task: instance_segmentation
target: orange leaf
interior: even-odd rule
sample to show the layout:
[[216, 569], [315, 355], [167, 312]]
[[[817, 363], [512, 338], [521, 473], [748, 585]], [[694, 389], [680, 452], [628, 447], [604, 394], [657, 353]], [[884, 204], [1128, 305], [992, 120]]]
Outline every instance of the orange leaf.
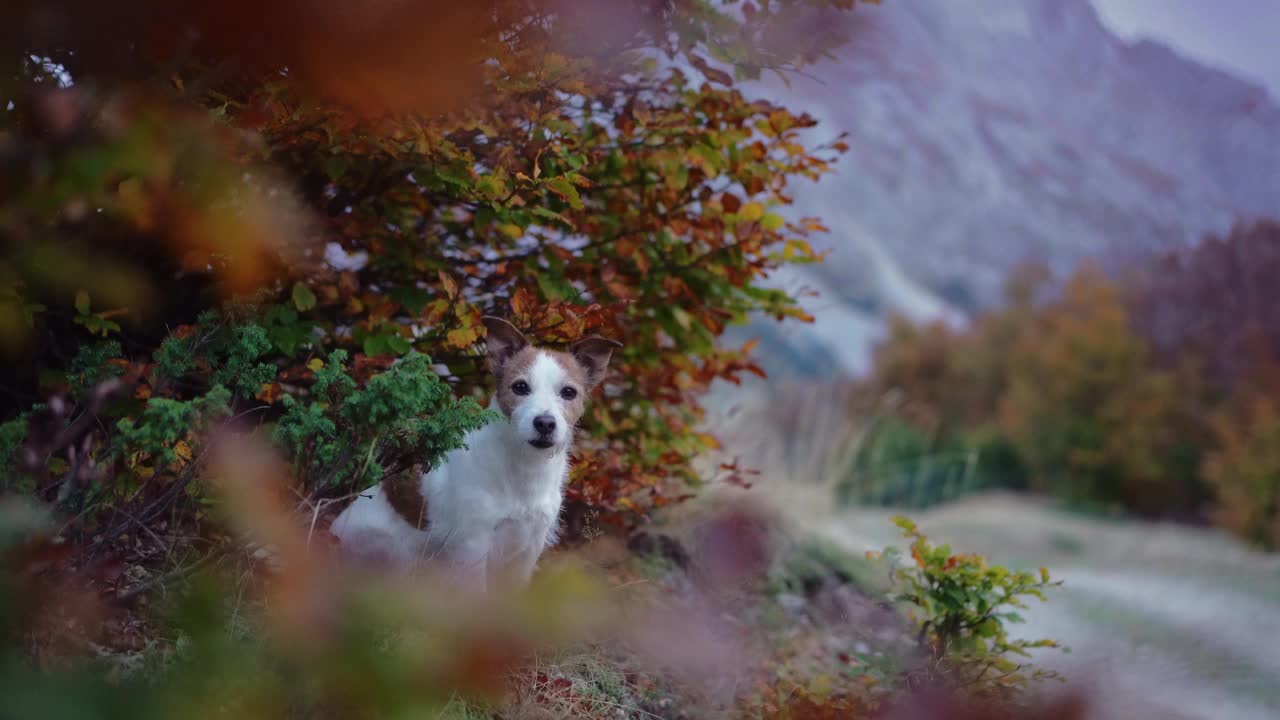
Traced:
[[268, 404], [274, 404], [280, 398], [283, 393], [283, 387], [278, 383], [264, 383], [254, 397]]
[[479, 333], [476, 327], [470, 326], [471, 327], [460, 328], [452, 330], [447, 334], [447, 341], [453, 347], [460, 349], [467, 348], [479, 339]]

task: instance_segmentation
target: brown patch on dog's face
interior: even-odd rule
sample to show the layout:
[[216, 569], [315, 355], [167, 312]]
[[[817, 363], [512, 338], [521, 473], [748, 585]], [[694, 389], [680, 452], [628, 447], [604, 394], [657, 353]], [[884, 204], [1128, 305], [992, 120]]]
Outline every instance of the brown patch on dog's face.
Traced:
[[525, 346], [504, 361], [494, 370], [497, 382], [496, 397], [500, 409], [508, 418], [512, 417], [516, 407], [524, 397], [515, 393], [515, 384], [520, 381], [529, 383], [529, 372], [539, 352], [536, 348]]

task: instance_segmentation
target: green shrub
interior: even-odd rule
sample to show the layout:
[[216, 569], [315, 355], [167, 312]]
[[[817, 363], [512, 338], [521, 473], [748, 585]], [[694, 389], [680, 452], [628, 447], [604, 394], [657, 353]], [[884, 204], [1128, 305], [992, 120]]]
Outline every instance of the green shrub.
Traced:
[[274, 440], [288, 450], [303, 486], [319, 493], [336, 486], [361, 488], [381, 478], [384, 471], [394, 471], [415, 465], [430, 468], [446, 453], [462, 446], [466, 433], [502, 417], [493, 411], [481, 409], [472, 398], [454, 399], [451, 388], [430, 370], [430, 358], [413, 352], [396, 361], [388, 371], [375, 375], [362, 387], [346, 372], [346, 351], [331, 352], [327, 361], [312, 360], [316, 378], [308, 402], [289, 395], [283, 398], [284, 413], [273, 430]]
[[[0, 461], [6, 469], [5, 489], [59, 486], [57, 497], [64, 510], [82, 513], [84, 529], [93, 531], [94, 543], [109, 541], [137, 522], [149, 521], [173, 509], [181, 517], [194, 517], [195, 501], [207, 495], [199, 476], [210, 435], [235, 420], [270, 409], [253, 401], [276, 392], [276, 366], [260, 360], [272, 344], [264, 328], [242, 320], [244, 306], [231, 306], [222, 312], [204, 312], [195, 326], [178, 328], [156, 351], [152, 369], [117, 359], [119, 344], [108, 342], [87, 347], [70, 366], [69, 385], [80, 404], [60, 402], [61, 414], [43, 413], [38, 438], [29, 432], [28, 414], [0, 426]], [[313, 357], [306, 376], [293, 380], [294, 391], [280, 398], [279, 413], [264, 429], [294, 468], [294, 482], [300, 496], [320, 497], [366, 487], [390, 472], [414, 466], [431, 467], [447, 452], [462, 446], [466, 433], [500, 417], [469, 398], [456, 399], [451, 388], [432, 371], [428, 357], [411, 351], [381, 372], [366, 368], [364, 379], [358, 379], [346, 368], [346, 351], [336, 350], [325, 362]], [[105, 400], [83, 386], [121, 373], [121, 366], [130, 367], [137, 378], [131, 396]], [[16, 472], [18, 456], [25, 444], [45, 462], [21, 475]], [[61, 482], [76, 467], [80, 482]], [[97, 423], [75, 423], [89, 412]], [[216, 381], [211, 386], [200, 391], [198, 383]], [[168, 394], [178, 384], [184, 392]], [[55, 439], [69, 433], [69, 442]]]
[[[115, 453], [131, 467], [140, 462], [150, 462], [151, 472], [161, 471], [178, 461], [185, 463], [192, 460], [193, 445], [200, 441], [213, 423], [226, 418], [229, 413], [231, 393], [221, 385], [216, 385], [207, 393], [188, 401], [154, 398], [147, 402], [138, 416], [121, 418], [118, 422], [113, 442]], [[185, 449], [180, 443], [187, 443]]]
[[18, 473], [18, 466], [22, 445], [28, 431], [27, 415], [24, 414], [0, 425], [0, 490], [8, 491], [17, 490], [30, 490], [22, 484], [23, 476]]
[[[898, 563], [893, 574], [898, 584], [893, 596], [896, 601], [906, 604], [917, 629], [917, 640], [927, 659], [912, 682], [944, 681], [977, 696], [1008, 700], [1031, 681], [1057, 677], [1054, 673], [1029, 665], [1032, 649], [1059, 647], [1050, 639], [1028, 640], [1011, 638], [1007, 625], [1025, 621], [1018, 611], [1026, 608], [1025, 601], [1032, 598], [1045, 601], [1045, 590], [1062, 582], [1051, 582], [1048, 570], [1042, 567], [1037, 575], [988, 565], [984, 557], [953, 553], [949, 545], [934, 546], [909, 519], [899, 516], [893, 520], [910, 542], [910, 563]], [[885, 553], [896, 561], [899, 552], [892, 548]]]

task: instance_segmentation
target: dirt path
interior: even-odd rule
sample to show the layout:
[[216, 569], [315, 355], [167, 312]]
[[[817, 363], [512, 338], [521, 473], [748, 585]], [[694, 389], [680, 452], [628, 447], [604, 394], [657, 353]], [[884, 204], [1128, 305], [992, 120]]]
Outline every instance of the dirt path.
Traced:
[[[994, 495], [969, 499], [937, 510], [911, 514], [934, 540], [953, 544], [959, 550], [980, 552], [999, 563], [1032, 568], [1047, 564], [1064, 584], [1045, 604], [1032, 608], [1019, 632], [1036, 637], [1053, 637], [1071, 646], [1072, 653], [1044, 655], [1040, 660], [1063, 671], [1073, 681], [1091, 684], [1104, 699], [1099, 718], [1179, 718], [1211, 720], [1256, 720], [1280, 718], [1280, 557], [1250, 552], [1219, 533], [1181, 527], [1085, 518], [1049, 509], [1043, 504], [1014, 496]], [[889, 524], [890, 511], [858, 508], [815, 517], [807, 511], [794, 518], [827, 539], [857, 553], [897, 542], [896, 529]]]

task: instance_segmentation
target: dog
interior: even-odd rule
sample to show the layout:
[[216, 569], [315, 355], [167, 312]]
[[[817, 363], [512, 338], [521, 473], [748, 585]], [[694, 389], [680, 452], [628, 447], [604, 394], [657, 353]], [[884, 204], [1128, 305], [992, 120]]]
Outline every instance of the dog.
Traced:
[[423, 565], [426, 560], [438, 560], [459, 579], [463, 589], [482, 593], [497, 583], [526, 587], [544, 550], [556, 541], [573, 436], [591, 390], [603, 381], [613, 352], [622, 344], [593, 335], [560, 352], [533, 347], [515, 326], [497, 317], [485, 317], [487, 357], [497, 387], [489, 407], [500, 411], [508, 421], [491, 423], [467, 434], [464, 447], [451, 452], [431, 471], [387, 478], [351, 503], [335, 520], [330, 529], [342, 550], [358, 558], [376, 558], [406, 571]]

